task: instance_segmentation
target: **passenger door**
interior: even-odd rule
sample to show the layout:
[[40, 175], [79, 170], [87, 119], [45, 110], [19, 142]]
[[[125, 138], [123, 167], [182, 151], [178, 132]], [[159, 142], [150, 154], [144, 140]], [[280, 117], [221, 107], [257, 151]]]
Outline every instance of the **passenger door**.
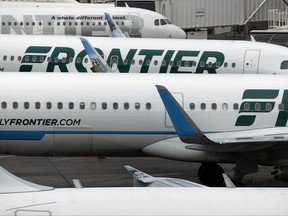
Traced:
[[259, 58], [260, 54], [260, 50], [246, 50], [245, 54], [244, 63], [243, 69], [244, 67], [243, 73], [246, 74], [257, 74], [258, 72]]

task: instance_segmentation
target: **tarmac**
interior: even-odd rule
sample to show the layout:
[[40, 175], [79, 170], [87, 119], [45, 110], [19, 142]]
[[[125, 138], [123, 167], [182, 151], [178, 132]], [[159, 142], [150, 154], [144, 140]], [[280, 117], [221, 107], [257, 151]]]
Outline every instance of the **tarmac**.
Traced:
[[[0, 165], [15, 175], [28, 181], [43, 185], [51, 186], [56, 188], [73, 187], [72, 179], [79, 179], [84, 187], [133, 187], [133, 179], [123, 166], [128, 165], [132, 166], [148, 174], [158, 177], [163, 177], [180, 178], [198, 183], [202, 183], [197, 179], [197, 172], [200, 164], [194, 163], [168, 160], [151, 157], [111, 157], [107, 158], [87, 157], [40, 157], [6, 156], [0, 156]], [[260, 166], [258, 173], [246, 175], [243, 181], [244, 185], [250, 187], [287, 187], [288, 183], [275, 180], [270, 174], [273, 170], [273, 167]], [[234, 173], [234, 164], [221, 164], [227, 174], [233, 178]]]

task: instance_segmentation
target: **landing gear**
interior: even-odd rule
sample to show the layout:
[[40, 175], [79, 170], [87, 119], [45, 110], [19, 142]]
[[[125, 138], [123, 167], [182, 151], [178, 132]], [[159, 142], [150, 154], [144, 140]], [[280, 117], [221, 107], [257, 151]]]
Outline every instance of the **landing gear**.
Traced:
[[215, 163], [202, 163], [198, 171], [198, 177], [199, 179], [204, 185], [212, 187], [216, 187], [223, 186], [224, 182], [222, 174], [224, 171], [222, 167]]

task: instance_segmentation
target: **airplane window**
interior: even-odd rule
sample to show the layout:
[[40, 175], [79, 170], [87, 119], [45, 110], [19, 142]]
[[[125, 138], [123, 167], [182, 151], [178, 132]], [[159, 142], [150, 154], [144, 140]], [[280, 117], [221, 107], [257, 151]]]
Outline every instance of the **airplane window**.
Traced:
[[47, 62], [51, 62], [51, 57], [47, 57]]
[[14, 56], [11, 56], [10, 59], [12, 61], [14, 61]]
[[167, 24], [164, 19], [160, 19], [161, 26], [162, 25], [166, 25]]
[[184, 64], [185, 67], [188, 67], [189, 66], [189, 62], [187, 61], [185, 61]]
[[29, 108], [29, 102], [24, 102], [24, 108], [27, 109]]
[[87, 22], [86, 25], [89, 26], [89, 22]]
[[60, 22], [57, 22], [58, 27], [60, 24]]
[[82, 27], [84, 23], [82, 22], [80, 22], [80, 24]]
[[5, 26], [5, 22], [2, 22], [2, 26]]
[[239, 104], [238, 103], [234, 103], [233, 105], [233, 109], [237, 111], [239, 108]]
[[154, 19], [154, 24], [155, 26], [159, 26], [159, 20], [157, 18], [155, 21]]
[[72, 26], [72, 22], [69, 22], [69, 26]]
[[66, 62], [66, 58], [64, 56], [62, 59], [62, 63], [65, 63]]
[[143, 60], [139, 60], [139, 65], [142, 65], [143, 64]]
[[6, 109], [7, 107], [7, 102], [2, 102], [1, 105], [2, 109]]
[[203, 67], [205, 66], [205, 62], [203, 61], [200, 62], [200, 67], [204, 68]]
[[117, 25], [119, 26], [119, 23], [117, 21], [116, 24]]
[[101, 22], [98, 22], [98, 25], [101, 26]]
[[23, 22], [20, 22], [20, 26], [23, 26]]
[[192, 62], [192, 66], [196, 67], [197, 63], [198, 62], [194, 61]]
[[158, 65], [158, 60], [155, 60], [154, 63], [155, 66]]
[[51, 102], [47, 102], [46, 104], [46, 108], [49, 109], [53, 108], [52, 107], [52, 103]]
[[244, 109], [245, 111], [249, 111], [250, 109], [250, 104], [248, 103], [244, 103]]
[[164, 66], [166, 65], [166, 62], [167, 61], [163, 60], [161, 65]]
[[8, 26], [11, 26], [11, 22], [8, 22]]
[[32, 26], [35, 26], [35, 22], [32, 22]]
[[88, 63], [88, 58], [85, 58], [84, 61], [84, 63]]
[[169, 62], [170, 66], [173, 66], [173, 63], [175, 62], [171, 61]]
[[72, 63], [73, 61], [73, 57], [70, 57], [69, 59], [69, 63]]
[[104, 102], [102, 104], [102, 109], [105, 110], [107, 109], [107, 104], [108, 103]]
[[68, 105], [69, 109], [74, 109], [74, 103], [73, 102], [69, 102]]
[[121, 22], [122, 26], [124, 26], [126, 24], [123, 22]]
[[93, 20], [92, 25], [95, 26], [95, 22]]
[[205, 103], [201, 103], [200, 107], [201, 107], [202, 110], [205, 110], [206, 108], [206, 104]]
[[181, 61], [179, 61], [181, 60], [177, 61], [177, 63], [176, 63], [179, 68], [181, 65]]
[[41, 103], [40, 102], [36, 102], [35, 104], [35, 108], [38, 109], [40, 109], [41, 105]]
[[166, 19], [165, 18], [165, 22], [168, 24], [172, 24], [170, 20]]
[[18, 108], [18, 102], [13, 102], [12, 105], [13, 108], [16, 109]]
[[105, 27], [107, 24], [107, 22], [104, 22]]
[[25, 56], [24, 60], [25, 62], [29, 62], [29, 56]]
[[63, 107], [63, 103], [62, 102], [58, 102], [57, 105], [58, 109], [62, 109]]
[[51, 26], [51, 22], [48, 22], [48, 26]]
[[[131, 61], [131, 65], [134, 65], [135, 64], [135, 60], [133, 58]], [[115, 63], [116, 63], [116, 62], [115, 61]]]
[[223, 66], [225, 67], [223, 68], [227, 68], [228, 67], [228, 63], [226, 61]]
[[14, 26], [17, 26], [18, 23], [16, 22], [14, 22]]
[[45, 58], [44, 56], [40, 56], [39, 60], [41, 63], [44, 62]]
[[115, 102], [113, 104], [113, 109], [116, 110], [118, 109], [118, 104], [119, 103]]
[[32, 62], [36, 62], [37, 58], [38, 57], [34, 56], [32, 58]]
[[66, 22], [63, 22], [63, 26], [67, 25], [66, 24]]
[[280, 69], [288, 69], [288, 60], [284, 60], [286, 61], [282, 61], [281, 64]]
[[124, 109], [127, 110], [129, 109], [129, 104], [130, 103], [126, 102], [124, 104]]
[[124, 65], [127, 65], [128, 63], [128, 59], [125, 58], [123, 62]]
[[7, 56], [5, 54], [3, 57], [3, 61], [6, 61], [7, 60]]
[[84, 102], [80, 102], [79, 107], [81, 109], [85, 109], [85, 103]]
[[135, 104], [135, 109], [138, 110], [140, 109], [140, 104], [141, 103], [137, 102]]
[[58, 57], [55, 57], [54, 60], [55, 63], [59, 62], [58, 61]]
[[22, 57], [20, 56], [18, 56], [18, 61], [21, 61]]
[[223, 111], [227, 111], [228, 109], [228, 104], [227, 103], [223, 103], [222, 105], [222, 109]]
[[285, 110], [283, 109], [285, 108], [283, 103], [281, 103], [278, 105], [278, 109], [281, 111]]
[[79, 25], [78, 24], [78, 22], [75, 22], [75, 26]]
[[260, 103], [256, 103], [255, 105], [255, 109], [256, 111], [260, 111], [261, 109], [261, 104]]
[[213, 67], [212, 66], [212, 62], [209, 62], [208, 65], [209, 68]]
[[220, 62], [218, 60], [215, 64], [216, 68], [219, 68], [220, 66]]
[[41, 26], [42, 26], [42, 22], [39, 22], [38, 25]]
[[150, 65], [151, 61], [150, 60], [146, 60], [146, 65]]
[[265, 107], [266, 109], [266, 111], [271, 111], [272, 109], [272, 104], [271, 103], [267, 103]]
[[190, 104], [189, 107], [190, 105], [190, 110], [195, 110], [195, 103], [190, 103]]
[[150, 110], [152, 106], [151, 103], [146, 103], [146, 109], [149, 110]]
[[76, 59], [76, 63], [79, 64], [81, 63], [81, 61], [80, 57], [77, 57]]
[[93, 111], [94, 110], [96, 109], [96, 103], [95, 102], [91, 102], [90, 107]]
[[235, 68], [236, 67], [236, 63], [232, 63], [232, 68]]
[[26, 26], [29, 26], [29, 22], [26, 22]]
[[212, 103], [211, 105], [211, 109], [215, 111], [217, 108], [217, 104], [216, 103]]

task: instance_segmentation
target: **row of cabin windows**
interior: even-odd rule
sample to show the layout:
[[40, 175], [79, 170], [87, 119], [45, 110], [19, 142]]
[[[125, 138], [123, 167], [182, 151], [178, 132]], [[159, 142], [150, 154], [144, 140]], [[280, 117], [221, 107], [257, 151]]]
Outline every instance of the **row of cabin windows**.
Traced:
[[[93, 26], [99, 25], [98, 26], [104, 25], [105, 27], [107, 24], [107, 22], [106, 21], [98, 22], [93, 21], [87, 22], [67, 22], [63, 21], [65, 22], [47, 22], [48, 26], [56, 25], [59, 26], [61, 25], [66, 26], [85, 26], [83, 25], [90, 26], [90, 25]], [[36, 22], [2, 22], [2, 26], [35, 26], [36, 24]], [[120, 25], [124, 26], [126, 24], [123, 22], [117, 22], [115, 23], [119, 26]], [[44, 24], [41, 22], [37, 22], [38, 26], [42, 26]]]
[[[243, 107], [244, 111], [251, 111], [249, 110], [256, 111], [270, 111], [273, 109], [273, 105], [271, 103], [267, 103], [263, 105], [262, 105], [259, 103], [257, 103], [253, 104], [253, 107], [250, 103], [246, 102], [246, 104], [244, 101]], [[221, 107], [223, 111], [229, 110], [228, 109], [229, 107], [227, 103], [221, 103], [223, 104], [219, 106]], [[202, 110], [206, 110], [208, 106], [206, 103], [200, 103], [200, 109]], [[211, 106], [211, 110], [217, 111], [216, 110], [218, 109], [218, 105], [216, 103], [212, 103]], [[279, 103], [281, 104], [278, 104], [278, 110], [282, 111], [285, 109], [285, 105], [283, 103]], [[239, 111], [239, 104], [237, 103], [235, 103], [231, 106], [233, 106], [233, 110], [237, 111], [238, 109]], [[190, 103], [189, 106], [190, 110], [195, 110], [196, 108], [196, 107], [195, 103]], [[288, 108], [287, 106], [286, 109]]]
[[[33, 106], [36, 108], [34, 109], [39, 109], [43, 106], [47, 108], [45, 109], [52, 109], [52, 102], [47, 102], [43, 104], [44, 103], [37, 102], [33, 103], [25, 102], [23, 104], [23, 108], [26, 109], [28, 109]], [[78, 105], [79, 109], [85, 110], [83, 109], [87, 108], [86, 105], [88, 103], [82, 102], [78, 103], [70, 102], [67, 105], [67, 106], [70, 110], [75, 109]], [[100, 105], [101, 109], [104, 110], [108, 109], [108, 103], [104, 102], [103, 101]], [[55, 106], [56, 104], [57, 109], [63, 109], [64, 105], [64, 103], [60, 102], [57, 103], [53, 105]], [[115, 101], [112, 105], [112, 107], [115, 111], [116, 110], [120, 108], [120, 105], [116, 102]], [[18, 102], [12, 102], [12, 108], [14, 109], [18, 109], [20, 105], [19, 104]], [[125, 110], [129, 110], [130, 108], [130, 103], [126, 102], [122, 105]], [[90, 108], [91, 110], [95, 110], [97, 106], [95, 102], [91, 102], [90, 104]], [[136, 110], [140, 110], [141, 106], [142, 105], [138, 102], [137, 101], [134, 105], [134, 107]], [[1, 102], [1, 107], [2, 109], [6, 109], [8, 107], [8, 103], [6, 102]], [[145, 109], [147, 110], [151, 110], [152, 106], [149, 102], [145, 104]]]
[[[273, 105], [271, 103], [267, 103], [264, 105], [259, 104], [261, 103], [255, 103], [253, 107], [252, 107], [250, 103], [247, 102], [243, 104], [244, 111], [251, 111], [249, 110], [258, 111], [262, 110], [261, 111], [265, 110], [266, 111], [270, 111], [273, 109]], [[40, 110], [41, 106], [46, 106], [46, 109], [52, 109], [52, 103], [50, 102], [42, 103], [38, 102], [32, 103], [35, 105], [32, 105], [28, 102], [24, 102], [23, 105], [24, 109], [29, 109], [31, 105]], [[77, 106], [82, 110], [86, 108], [86, 104], [87, 103], [83, 102], [78, 103], [70, 102], [66, 105], [69, 109], [73, 109]], [[108, 103], [104, 102], [103, 101], [100, 105], [101, 109], [104, 110], [108, 109]], [[111, 104], [114, 110], [118, 110], [120, 107], [119, 103], [115, 102]], [[227, 103], [222, 103], [221, 108], [223, 111], [227, 111], [229, 107]], [[200, 109], [202, 110], [206, 110], [208, 106], [206, 103], [200, 103]], [[122, 105], [125, 110], [129, 110], [130, 108], [130, 103], [126, 102]], [[216, 110], [218, 109], [218, 105], [216, 103], [212, 103], [211, 106], [211, 110], [217, 111]], [[134, 109], [139, 110], [140, 110], [141, 106], [142, 105], [138, 102], [137, 101], [134, 105]], [[277, 108], [281, 111], [282, 111], [286, 108], [285, 107], [283, 103], [279, 103]], [[12, 102], [12, 108], [14, 109], [18, 109], [19, 107], [19, 103], [17, 102]], [[57, 109], [63, 109], [64, 105], [61, 101], [56, 104]], [[90, 103], [90, 107], [91, 111], [96, 109], [96, 105], [95, 101]], [[8, 103], [7, 102], [3, 102], [2, 101], [1, 106], [2, 109], [6, 109], [8, 107]], [[196, 108], [196, 104], [194, 103], [190, 103], [189, 106], [190, 110], [195, 110]], [[235, 102], [232, 106], [235, 111], [239, 110], [239, 104]], [[147, 110], [151, 110], [152, 106], [149, 102], [145, 104], [145, 109]]]
[[[23, 60], [24, 64], [26, 62], [36, 62], [37, 60], [41, 63], [45, 61], [45, 57], [41, 56], [40, 57], [36, 56], [25, 56]], [[56, 56], [53, 60], [51, 57], [47, 57], [47, 62], [54, 62], [56, 63], [61, 62], [66, 63], [67, 61], [71, 63], [75, 60], [73, 59], [75, 58], [71, 57], [67, 60], [64, 56], [61, 60], [57, 57]], [[164, 60], [160, 61], [154, 59], [153, 64], [155, 66], [159, 65], [164, 66], [168, 65], [173, 66], [175, 62], [174, 61], [170, 61], [168, 62]], [[179, 68], [181, 66], [188, 67], [189, 67], [189, 61], [178, 61], [177, 60], [176, 64]], [[8, 59], [10, 59], [10, 61], [16, 61], [16, 59], [16, 57], [12, 56], [10, 56], [10, 58], [6, 55], [3, 56], [3, 61], [8, 61]], [[151, 60], [146, 60], [146, 62], [142, 61], [144, 60], [139, 60], [137, 65], [143, 65], [144, 62], [147, 65], [152, 65]], [[203, 67], [202, 68], [206, 66], [206, 62], [202, 61], [199, 63], [199, 67]], [[198, 62], [194, 61], [190, 61], [192, 63], [192, 67], [196, 67]], [[218, 61], [215, 63], [215, 67], [218, 68], [222, 65]], [[128, 59], [124, 59], [123, 62], [124, 65], [128, 65], [129, 62]], [[207, 63], [208, 68], [211, 68], [213, 65], [212, 61]], [[116, 58], [112, 58], [112, 64], [117, 64], [117, 60]], [[135, 65], [136, 61], [132, 58], [130, 65]], [[81, 58], [77, 57], [79, 58], [76, 58], [76, 63], [81, 63]], [[226, 61], [223, 65], [224, 68], [227, 68], [229, 64]], [[22, 56], [17, 56], [17, 61], [21, 61], [22, 60]], [[232, 69], [236, 67], [236, 63], [233, 62], [231, 65]], [[84, 58], [84, 63], [88, 63], [88, 58]]]

